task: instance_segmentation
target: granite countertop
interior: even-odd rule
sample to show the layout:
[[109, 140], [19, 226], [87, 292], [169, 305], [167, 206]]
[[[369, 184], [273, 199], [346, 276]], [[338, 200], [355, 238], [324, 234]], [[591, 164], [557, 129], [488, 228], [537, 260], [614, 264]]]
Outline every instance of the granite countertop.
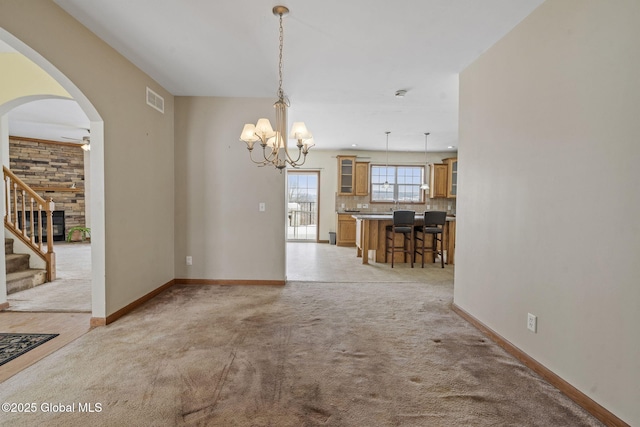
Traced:
[[[385, 213], [387, 212], [370, 212], [368, 213], [353, 213], [353, 217], [357, 219], [373, 220], [378, 219], [393, 219], [393, 213], [391, 212]], [[449, 221], [455, 221], [455, 215], [448, 214], [446, 220]], [[424, 218], [424, 212], [416, 212], [416, 218]], [[348, 211], [343, 213], [349, 213]]]

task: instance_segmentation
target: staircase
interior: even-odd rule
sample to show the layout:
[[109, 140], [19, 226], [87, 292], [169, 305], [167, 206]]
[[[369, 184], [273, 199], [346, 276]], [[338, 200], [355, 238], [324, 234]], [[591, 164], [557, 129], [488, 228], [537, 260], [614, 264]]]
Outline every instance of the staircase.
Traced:
[[5, 238], [5, 258], [6, 272], [7, 294], [13, 293], [34, 287], [45, 283], [47, 272], [45, 269], [33, 269], [29, 268], [29, 254], [15, 254], [13, 248], [14, 240], [9, 238]]
[[3, 172], [4, 182], [6, 186], [4, 222], [5, 229], [34, 251], [32, 252], [43, 260], [46, 266], [46, 281], [52, 281], [56, 279], [55, 264], [55, 256], [52, 238], [47, 240], [47, 246], [42, 245], [44, 238], [39, 238], [35, 236], [53, 236], [53, 212], [56, 206], [51, 197], [46, 201], [4, 165]]

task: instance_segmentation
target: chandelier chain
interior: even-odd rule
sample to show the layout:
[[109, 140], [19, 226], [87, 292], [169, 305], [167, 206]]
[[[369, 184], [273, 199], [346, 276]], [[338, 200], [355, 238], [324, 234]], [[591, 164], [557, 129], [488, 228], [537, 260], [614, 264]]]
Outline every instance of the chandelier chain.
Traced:
[[284, 93], [282, 88], [283, 78], [283, 42], [284, 38], [283, 33], [283, 16], [281, 13], [279, 16], [279, 81], [278, 98], [284, 98]]

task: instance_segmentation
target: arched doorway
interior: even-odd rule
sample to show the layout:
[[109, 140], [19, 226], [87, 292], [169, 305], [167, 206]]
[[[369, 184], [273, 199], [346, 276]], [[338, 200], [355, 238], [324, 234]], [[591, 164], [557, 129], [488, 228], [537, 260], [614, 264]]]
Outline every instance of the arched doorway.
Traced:
[[[106, 318], [105, 275], [104, 211], [104, 126], [102, 118], [90, 101], [70, 80], [44, 58], [32, 49], [4, 29], [0, 28], [0, 40], [34, 63], [61, 87], [63, 91], [76, 101], [89, 119], [89, 127], [91, 134], [90, 178], [90, 194], [89, 207], [91, 214], [92, 243], [91, 260], [91, 310], [93, 318]], [[26, 100], [32, 100], [37, 97], [65, 96], [59, 93], [34, 90], [32, 86], [27, 85], [22, 92], [15, 93], [16, 88], [20, 87], [20, 81], [16, 78], [5, 80], [6, 84], [11, 85], [13, 93], [8, 91], [10, 99], [0, 99], [0, 138], [6, 138], [8, 147], [8, 121], [6, 117], [7, 112]], [[5, 271], [0, 271], [0, 307], [6, 304], [6, 288]], [[4, 247], [1, 248], [0, 254], [4, 256]], [[0, 153], [0, 161], [6, 154]], [[4, 200], [4, 187], [2, 192]]]

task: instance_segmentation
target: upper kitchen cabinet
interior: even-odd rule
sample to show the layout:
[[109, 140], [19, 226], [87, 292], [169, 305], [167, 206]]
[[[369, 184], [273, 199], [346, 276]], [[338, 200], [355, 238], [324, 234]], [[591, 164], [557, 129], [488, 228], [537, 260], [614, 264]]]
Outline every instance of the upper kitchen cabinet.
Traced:
[[457, 198], [457, 182], [458, 158], [448, 158], [443, 160], [447, 166], [447, 174], [448, 172], [447, 180], [447, 198]]
[[338, 195], [343, 196], [365, 196], [369, 194], [369, 162], [356, 162], [356, 156], [337, 156], [338, 162]]
[[448, 187], [447, 183], [448, 177], [448, 166], [445, 162], [441, 164], [431, 164], [430, 167], [429, 194], [429, 198], [446, 198], [448, 193]]
[[356, 169], [355, 164], [356, 156], [337, 156], [338, 162], [338, 195], [354, 195], [355, 191], [355, 173]]
[[356, 172], [355, 177], [355, 196], [367, 196], [369, 193], [369, 162], [356, 162], [355, 167]]

